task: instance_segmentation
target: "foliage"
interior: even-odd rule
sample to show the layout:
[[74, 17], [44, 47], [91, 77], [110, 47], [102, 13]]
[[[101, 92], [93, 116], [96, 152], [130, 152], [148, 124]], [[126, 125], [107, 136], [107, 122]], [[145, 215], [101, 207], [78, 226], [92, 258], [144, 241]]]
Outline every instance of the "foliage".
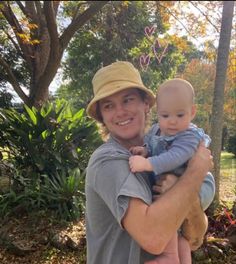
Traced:
[[197, 107], [197, 114], [194, 121], [199, 127], [203, 127], [206, 132], [209, 133], [210, 123], [211, 113], [210, 115], [211, 109], [211, 104], [213, 95], [213, 91], [215, 71], [215, 66], [209, 63], [205, 63], [204, 61], [197, 59], [192, 59], [186, 66], [184, 70], [180, 75], [180, 77], [189, 81], [193, 85], [195, 93], [195, 103]]
[[228, 152], [233, 153], [236, 157], [236, 134], [231, 136], [230, 136], [228, 140], [227, 146], [226, 148]]
[[236, 222], [236, 204], [231, 205], [231, 206], [225, 203], [226, 202], [221, 202], [215, 210], [213, 215], [212, 215], [207, 212], [208, 218], [209, 223], [207, 237], [211, 236], [221, 238], [226, 238], [227, 236], [227, 232], [231, 226], [235, 224]]
[[[90, 2], [78, 1], [71, 3], [73, 1], [1, 1], [0, 8], [0, 26], [1, 30], [0, 39], [1, 46], [0, 67], [0, 84], [12, 85], [11, 86], [26, 105], [40, 107], [48, 99], [49, 93], [49, 86], [56, 74], [60, 64], [63, 54], [75, 32], [81, 27], [106, 4], [106, 1], [99, 2], [95, 1]], [[28, 94], [24, 91], [28, 89]], [[73, 5], [73, 9], [69, 8]]]
[[0, 108], [8, 108], [12, 106], [12, 102], [11, 101], [13, 98], [12, 94], [11, 94], [4, 89], [0, 89]]
[[[204, 60], [205, 56], [203, 52], [201, 59], [194, 58], [188, 63], [183, 71], [179, 73], [179, 77], [183, 78], [187, 80], [193, 85], [195, 92], [195, 102], [197, 106], [197, 114], [194, 120], [198, 126], [203, 127], [207, 133], [210, 133], [210, 125], [212, 117], [211, 114], [211, 108], [213, 97], [214, 84], [215, 72], [216, 71], [214, 62]], [[224, 124], [222, 137], [223, 141], [223, 147], [226, 147], [227, 137], [232, 135], [236, 132], [234, 123], [235, 125], [236, 108], [234, 104], [236, 96], [235, 77], [231, 74], [232, 66], [229, 58], [228, 76], [226, 80], [224, 96], [224, 109], [223, 124]]]
[[[91, 81], [96, 71], [101, 67], [109, 64], [117, 60], [127, 60], [131, 62], [140, 70], [144, 83], [149, 87], [155, 91], [158, 84], [165, 79], [174, 76], [179, 66], [185, 62], [184, 54], [192, 52], [192, 48], [188, 49], [185, 47], [184, 51], [181, 44], [186, 43], [186, 39], [175, 36], [164, 35], [168, 27], [168, 23], [161, 19], [163, 15], [157, 7], [153, 6], [155, 2], [135, 1], [131, 1], [127, 3], [120, 1], [114, 1], [103, 8], [103, 13], [96, 16], [76, 34], [68, 49], [68, 56], [63, 64], [64, 70], [64, 83], [57, 92], [59, 97], [74, 101], [74, 106], [85, 107], [91, 98], [92, 92], [92, 85]], [[151, 47], [153, 43], [145, 34], [145, 27], [155, 27], [155, 34], [153, 38], [169, 42], [167, 54], [163, 58], [161, 63], [158, 63], [152, 51]], [[139, 57], [143, 54], [149, 54], [153, 57], [147, 70], [143, 71], [139, 63]], [[76, 94], [80, 101], [74, 100]], [[166, 5], [173, 5], [173, 3], [166, 3]]]
[[4, 214], [9, 207], [8, 202], [14, 207], [23, 203], [27, 204], [26, 208], [31, 208], [35, 206], [52, 207], [56, 208], [60, 214], [66, 213], [70, 215], [78, 210], [73, 207], [78, 207], [84, 198], [82, 193], [83, 191], [81, 183], [83, 179], [83, 174], [90, 154], [100, 141], [95, 124], [87, 119], [84, 115], [84, 109], [72, 112], [70, 105], [61, 99], [55, 102], [45, 104], [39, 111], [35, 107], [30, 108], [25, 105], [22, 114], [13, 109], [2, 109], [0, 113], [0, 139], [1, 137], [0, 147], [8, 150], [10, 156], [10, 160], [14, 166], [14, 170], [12, 178], [13, 182], [12, 190], [1, 199], [1, 214]]

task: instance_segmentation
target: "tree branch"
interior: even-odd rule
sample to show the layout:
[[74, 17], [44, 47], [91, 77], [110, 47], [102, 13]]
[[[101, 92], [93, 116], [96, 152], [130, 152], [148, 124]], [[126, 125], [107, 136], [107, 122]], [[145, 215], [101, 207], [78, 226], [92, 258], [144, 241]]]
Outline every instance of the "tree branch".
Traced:
[[32, 20], [31, 22], [39, 21], [38, 20], [37, 15], [34, 4], [35, 1], [26, 1], [25, 3], [25, 7], [22, 3], [22, 1], [16, 1], [16, 2], [23, 13], [26, 17], [31, 19]]
[[188, 29], [178, 18], [178, 17], [175, 16], [169, 9], [170, 8], [166, 8], [168, 7], [162, 5], [162, 3], [161, 5], [159, 0], [158, 2], [158, 6], [159, 4], [162, 8], [166, 9], [167, 12], [173, 17], [174, 17], [175, 20], [179, 22], [189, 35], [193, 37], [193, 38], [197, 40], [198, 39], [194, 36], [192, 34]]
[[215, 28], [216, 32], [220, 33], [219, 32], [219, 30], [216, 25], [214, 25], [207, 15], [193, 2], [195, 1], [188, 1], [200, 12], [211, 25]]
[[25, 16], [28, 17], [29, 16], [29, 12], [27, 11], [25, 7], [22, 3], [21, 1], [16, 1], [17, 4]]
[[40, 17], [41, 19], [42, 15], [42, 9], [41, 5], [39, 1], [35, 1], [36, 13], [36, 15]]
[[11, 69], [7, 62], [0, 56], [0, 64], [2, 65], [6, 72], [8, 76], [9, 84], [10, 82], [14, 89], [22, 100], [27, 104], [29, 99], [28, 97], [21, 88]]
[[56, 21], [55, 16], [53, 5], [53, 2], [51, 1], [45, 1], [44, 4], [44, 11], [47, 23], [47, 26], [49, 33], [51, 41], [51, 46], [53, 42], [53, 46], [55, 49], [55, 45], [58, 46], [59, 46], [59, 41], [58, 36], [57, 25]]
[[14, 37], [11, 37], [9, 33], [7, 31], [3, 30], [3, 31], [7, 36], [14, 46], [15, 48], [19, 53], [22, 58], [23, 60], [24, 58], [24, 57], [21, 50], [13, 38]]
[[100, 10], [101, 10], [104, 5], [107, 4], [108, 1], [94, 1], [87, 10], [84, 11], [81, 15], [77, 16], [65, 30], [63, 34], [61, 35], [60, 40], [61, 46], [63, 51], [66, 48], [69, 42], [73, 36], [76, 31], [81, 27], [94, 15]]
[[60, 1], [53, 1], [53, 6], [55, 17], [56, 17], [58, 10], [58, 6], [59, 8]]
[[88, 2], [79, 2], [77, 5], [75, 10], [74, 11], [74, 15], [72, 17], [72, 21], [74, 21], [79, 15], [80, 8], [84, 5], [88, 4], [86, 3]]
[[22, 40], [19, 36], [18, 33], [20, 33], [24, 34], [24, 32], [21, 27], [9, 4], [9, 2], [4, 1], [0, 6], [2, 13], [10, 25], [14, 32], [20, 47], [25, 60], [28, 64], [30, 67], [31, 63], [32, 50], [31, 47], [29, 45], [25, 45]]

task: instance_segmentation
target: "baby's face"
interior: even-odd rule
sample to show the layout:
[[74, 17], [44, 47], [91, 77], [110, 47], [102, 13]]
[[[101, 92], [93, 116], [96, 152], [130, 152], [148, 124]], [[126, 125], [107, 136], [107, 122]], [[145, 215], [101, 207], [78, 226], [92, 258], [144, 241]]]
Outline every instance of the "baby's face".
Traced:
[[189, 99], [185, 95], [176, 93], [175, 95], [167, 93], [162, 95], [158, 100], [157, 110], [158, 116], [158, 120], [162, 136], [163, 135], [175, 135], [179, 132], [186, 130], [189, 126], [190, 122], [191, 122], [195, 115], [195, 107]]

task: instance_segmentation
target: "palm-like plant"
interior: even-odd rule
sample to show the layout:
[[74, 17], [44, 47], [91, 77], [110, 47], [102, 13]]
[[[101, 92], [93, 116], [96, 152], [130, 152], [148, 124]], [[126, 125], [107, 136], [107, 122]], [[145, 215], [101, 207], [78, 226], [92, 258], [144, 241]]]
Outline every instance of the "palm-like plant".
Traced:
[[[0, 147], [8, 150], [10, 160], [14, 165], [15, 171], [13, 177], [13, 191], [22, 196], [29, 198], [31, 206], [52, 206], [62, 212], [66, 207], [72, 216], [73, 207], [75, 200], [81, 202], [83, 199], [80, 182], [83, 181], [83, 173], [78, 175], [78, 170], [82, 172], [85, 170], [89, 155], [94, 148], [101, 142], [95, 124], [87, 119], [84, 113], [84, 108], [74, 113], [69, 104], [62, 100], [58, 100], [54, 102], [45, 104], [39, 111], [33, 107], [24, 106], [22, 114], [14, 109], [2, 109], [0, 112]], [[58, 201], [59, 206], [55, 206]], [[0, 202], [0, 211], [1, 209], [1, 200]]]

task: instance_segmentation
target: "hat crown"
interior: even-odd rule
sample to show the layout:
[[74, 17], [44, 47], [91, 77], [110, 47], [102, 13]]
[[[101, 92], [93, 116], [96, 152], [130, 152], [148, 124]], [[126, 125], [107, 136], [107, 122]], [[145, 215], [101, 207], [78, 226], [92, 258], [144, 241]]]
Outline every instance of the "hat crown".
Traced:
[[[106, 86], [107, 84], [116, 82], [117, 86], [121, 81], [121, 83], [127, 81], [134, 84], [134, 86], [143, 86], [143, 83], [140, 75], [138, 71], [131, 63], [122, 61], [117, 61], [119, 62], [112, 63], [111, 65], [104, 67], [97, 71], [97, 72], [93, 78], [92, 82], [94, 95], [98, 94], [101, 88]], [[118, 88], [120, 87], [115, 87]]]
[[89, 116], [97, 120], [98, 121], [102, 122], [101, 117], [97, 111], [97, 102], [105, 98], [123, 90], [126, 89], [136, 88], [145, 92], [150, 106], [151, 108], [155, 103], [155, 97], [152, 91], [145, 87], [143, 83], [139, 72], [130, 62], [124, 61], [118, 61], [102, 68], [96, 72], [92, 81], [93, 87], [94, 96], [88, 105], [86, 110]]

